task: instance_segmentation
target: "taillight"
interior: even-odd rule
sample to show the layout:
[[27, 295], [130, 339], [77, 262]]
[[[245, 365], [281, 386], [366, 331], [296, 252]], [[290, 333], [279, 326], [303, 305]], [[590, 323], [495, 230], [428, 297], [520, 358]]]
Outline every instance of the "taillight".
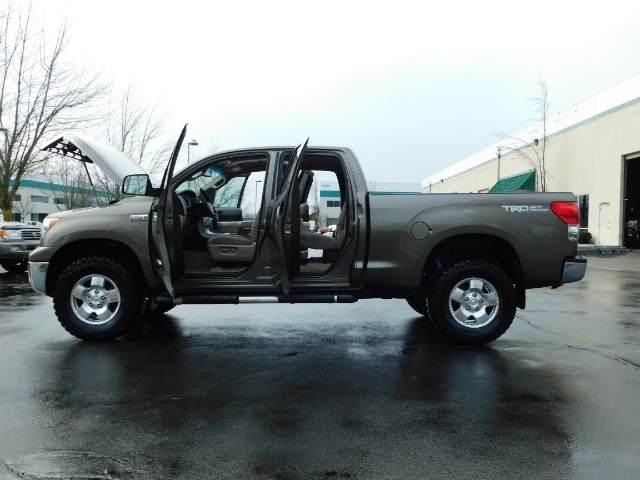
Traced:
[[551, 208], [554, 213], [567, 224], [580, 224], [580, 219], [579, 210], [577, 202], [573, 201], [557, 201], [551, 203]]
[[576, 201], [557, 201], [555, 202], [551, 202], [551, 209], [561, 220], [567, 224], [568, 228], [568, 239], [571, 241], [577, 241], [578, 237], [580, 221], [579, 207]]

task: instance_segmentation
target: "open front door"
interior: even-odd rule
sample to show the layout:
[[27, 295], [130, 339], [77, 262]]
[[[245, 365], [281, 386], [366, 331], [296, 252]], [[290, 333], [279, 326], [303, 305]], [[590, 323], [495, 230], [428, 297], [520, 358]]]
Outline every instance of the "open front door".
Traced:
[[155, 222], [151, 221], [152, 235], [160, 260], [157, 271], [161, 277], [170, 296], [175, 297], [173, 283], [184, 274], [184, 260], [182, 248], [182, 237], [179, 199], [172, 186], [172, 179], [179, 152], [186, 133], [186, 124], [174, 149], [169, 163], [165, 171], [161, 187], [161, 193], [157, 202], [152, 207], [150, 218], [158, 218]]
[[290, 290], [290, 279], [299, 272], [300, 264], [300, 187], [297, 173], [307, 149], [308, 139], [296, 148], [291, 158], [282, 189], [276, 200], [276, 211], [273, 217], [272, 230], [274, 232], [280, 255], [281, 281], [284, 294], [288, 294]]

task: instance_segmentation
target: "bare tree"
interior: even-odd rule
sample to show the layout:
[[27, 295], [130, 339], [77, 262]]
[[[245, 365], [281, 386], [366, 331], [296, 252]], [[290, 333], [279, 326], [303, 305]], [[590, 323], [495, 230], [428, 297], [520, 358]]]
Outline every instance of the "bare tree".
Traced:
[[64, 57], [67, 44], [68, 25], [64, 20], [53, 38], [38, 24], [30, 4], [16, 8], [11, 5], [0, 13], [0, 133], [4, 134], [4, 148], [1, 155], [0, 168], [0, 204], [5, 220], [11, 217], [13, 199], [22, 178], [43, 157], [36, 147], [45, 134], [54, 135], [81, 122], [88, 122], [94, 119], [95, 111], [90, 108], [106, 91], [106, 86], [98, 81], [98, 77], [89, 75], [86, 69], [67, 63]]
[[212, 155], [217, 152], [221, 150], [221, 144], [219, 138], [220, 137], [210, 138], [208, 149], [206, 149], [205, 155]]
[[506, 141], [505, 145], [501, 145], [499, 149], [498, 156], [509, 152], [513, 152], [523, 159], [527, 161], [536, 172], [536, 191], [545, 192], [549, 189], [548, 180], [548, 173], [546, 165], [546, 155], [549, 144], [547, 133], [547, 125], [549, 108], [547, 82], [541, 77], [536, 83], [536, 91], [534, 96], [527, 99], [537, 115], [536, 123], [532, 129], [525, 131], [527, 138], [518, 137], [501, 133], [497, 135]]
[[[66, 158], [50, 158], [44, 164], [43, 173], [47, 180], [50, 186], [50, 192], [53, 192], [55, 205], [58, 210], [67, 210], [92, 206], [97, 202], [97, 200], [80, 162], [70, 161]], [[102, 204], [107, 202], [103, 199]]]
[[[168, 116], [161, 110], [160, 101], [156, 100], [149, 108], [131, 81], [126, 90], [110, 102], [111, 107], [104, 125], [103, 135], [106, 142], [121, 151], [127, 156], [138, 163], [152, 175], [165, 166], [174, 145], [173, 141], [162, 143], [162, 137]], [[94, 176], [96, 183], [102, 191], [109, 193], [113, 200], [120, 200], [122, 196], [120, 188], [101, 171], [94, 171]]]

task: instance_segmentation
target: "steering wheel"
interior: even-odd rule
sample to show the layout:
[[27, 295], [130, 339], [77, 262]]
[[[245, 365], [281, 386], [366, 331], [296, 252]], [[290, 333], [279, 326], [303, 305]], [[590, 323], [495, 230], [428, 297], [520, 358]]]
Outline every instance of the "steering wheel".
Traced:
[[208, 196], [204, 189], [200, 188], [199, 195], [201, 201], [201, 205], [204, 207], [204, 211], [203, 216], [206, 216], [212, 219], [213, 226], [216, 231], [217, 229], [218, 215], [214, 205]]

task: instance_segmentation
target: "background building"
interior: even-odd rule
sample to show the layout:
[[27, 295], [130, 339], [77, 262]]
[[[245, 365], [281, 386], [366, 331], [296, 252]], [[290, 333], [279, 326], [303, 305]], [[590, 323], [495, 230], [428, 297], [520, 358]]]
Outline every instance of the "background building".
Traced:
[[[53, 179], [45, 175], [32, 173], [24, 175], [13, 201], [12, 220], [25, 222], [31, 220], [42, 221], [47, 215], [68, 209], [68, 207], [77, 208], [98, 205], [93, 189], [80, 186], [73, 187], [65, 184], [59, 179]], [[100, 204], [109, 203], [108, 194], [98, 191], [98, 195], [100, 199]], [[12, 180], [9, 187], [13, 186]]]
[[[640, 74], [636, 74], [566, 109], [547, 118], [544, 126], [541, 122], [511, 136], [506, 137], [461, 161], [424, 179], [422, 183], [422, 193], [458, 192], [483, 192], [530, 191], [534, 189], [537, 174], [524, 155], [533, 152], [546, 139], [546, 171], [547, 191], [569, 191], [574, 193], [581, 206], [582, 224], [593, 236], [593, 243], [605, 245], [624, 245], [624, 226], [628, 219], [640, 217]], [[546, 136], [540, 135], [546, 126]]]
[[[63, 187], [59, 183], [55, 183], [49, 180], [46, 176], [38, 174], [26, 174], [22, 179], [19, 187], [13, 201], [12, 219], [15, 221], [25, 221], [32, 220], [41, 221], [49, 214], [65, 210], [64, 199], [59, 193]], [[13, 181], [11, 181], [9, 186], [13, 186]]]

